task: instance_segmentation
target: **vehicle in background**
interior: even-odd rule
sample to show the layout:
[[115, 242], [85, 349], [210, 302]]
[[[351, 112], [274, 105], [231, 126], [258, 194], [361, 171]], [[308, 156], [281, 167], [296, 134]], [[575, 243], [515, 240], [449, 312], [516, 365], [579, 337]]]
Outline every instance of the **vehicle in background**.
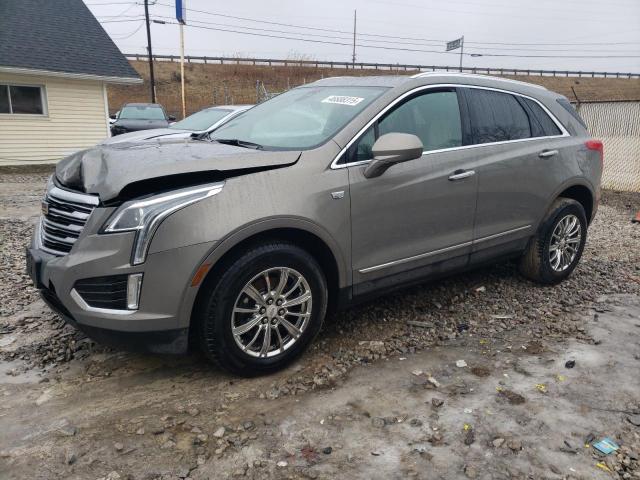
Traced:
[[109, 116], [108, 119], [109, 127], [110, 127], [115, 123], [116, 119], [119, 114], [119, 111], [118, 111], [114, 114]]
[[264, 374], [286, 366], [301, 354], [320, 331], [326, 312], [417, 282], [513, 257], [524, 277], [549, 286], [566, 279], [579, 263], [598, 204], [603, 163], [603, 143], [593, 139], [565, 97], [535, 85], [495, 77], [446, 73], [425, 73], [412, 76], [328, 78], [293, 89], [254, 107], [208, 135], [208, 139], [95, 146], [60, 161], [46, 191], [40, 220], [27, 255], [28, 272], [47, 303], [72, 323], [100, 342], [164, 352], [185, 352], [191, 343], [224, 368], [242, 375]]
[[168, 127], [172, 121], [175, 121], [175, 117], [167, 114], [162, 105], [149, 103], [128, 103], [123, 106], [117, 114], [110, 117], [114, 121], [111, 127], [111, 134], [114, 136], [130, 132]]
[[109, 144], [125, 142], [135, 142], [151, 140], [155, 140], [160, 138], [165, 139], [186, 138], [194, 134], [199, 135], [209, 134], [254, 105], [226, 105], [206, 108], [191, 115], [182, 120], [172, 124], [165, 128], [156, 128], [148, 130], [127, 133], [114, 138], [106, 139], [102, 144]]

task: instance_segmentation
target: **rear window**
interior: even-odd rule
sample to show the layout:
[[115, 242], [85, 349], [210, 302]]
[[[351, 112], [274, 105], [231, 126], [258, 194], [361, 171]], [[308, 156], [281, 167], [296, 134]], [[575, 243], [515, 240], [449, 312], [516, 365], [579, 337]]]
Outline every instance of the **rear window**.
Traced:
[[568, 112], [586, 129], [587, 127], [586, 123], [584, 121], [580, 116], [575, 109], [571, 104], [566, 98], [560, 98], [558, 99], [557, 100], [557, 104], [558, 103]]
[[128, 105], [121, 108], [118, 119], [123, 119], [135, 120], [139, 119], [146, 120], [166, 120], [165, 112], [160, 106], [135, 105]]

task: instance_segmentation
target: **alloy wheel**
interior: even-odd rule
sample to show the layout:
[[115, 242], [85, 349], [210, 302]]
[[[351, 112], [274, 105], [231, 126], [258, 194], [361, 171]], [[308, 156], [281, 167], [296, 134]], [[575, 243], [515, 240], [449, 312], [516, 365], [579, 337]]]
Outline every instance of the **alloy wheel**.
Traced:
[[562, 272], [571, 266], [577, 255], [582, 238], [582, 229], [581, 224], [577, 216], [570, 214], [561, 218], [554, 230], [551, 237], [549, 249], [549, 259], [552, 269], [557, 272]]
[[233, 338], [243, 352], [254, 357], [265, 358], [276, 356], [293, 346], [301, 336], [308, 326], [312, 311], [312, 294], [307, 280], [296, 270], [286, 267], [275, 267], [263, 271], [256, 275], [243, 287], [234, 304], [231, 322]]

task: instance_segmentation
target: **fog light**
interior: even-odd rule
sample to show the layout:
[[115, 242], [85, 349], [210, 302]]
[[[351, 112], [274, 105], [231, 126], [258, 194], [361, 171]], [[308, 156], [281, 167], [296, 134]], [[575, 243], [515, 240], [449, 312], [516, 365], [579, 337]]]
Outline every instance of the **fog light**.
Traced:
[[127, 308], [131, 310], [137, 310], [139, 307], [139, 300], [141, 289], [143, 274], [141, 273], [134, 274], [130, 274], [128, 277], [127, 286]]

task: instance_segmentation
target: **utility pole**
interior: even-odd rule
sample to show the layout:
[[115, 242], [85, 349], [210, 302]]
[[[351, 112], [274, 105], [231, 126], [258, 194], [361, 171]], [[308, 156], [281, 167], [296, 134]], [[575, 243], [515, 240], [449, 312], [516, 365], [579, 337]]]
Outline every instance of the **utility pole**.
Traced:
[[182, 111], [182, 118], [184, 119], [186, 116], [185, 84], [184, 61], [184, 24], [180, 23], [179, 27], [180, 29], [180, 44], [181, 66], [181, 89]]
[[357, 10], [354, 10], [354, 16], [353, 37], [353, 43], [352, 64], [352, 68], [355, 69], [356, 53], [356, 28], [357, 14]]
[[463, 55], [464, 39], [464, 34], [461, 38], [460, 53], [460, 65], [459, 70], [461, 74], [462, 72]]
[[154, 68], [153, 63], [153, 59], [151, 37], [149, 16], [148, 5], [148, 0], [144, 0], [145, 16], [146, 29], [147, 37], [147, 42], [148, 58], [150, 78], [150, 83], [151, 103], [156, 103], [155, 88]]

